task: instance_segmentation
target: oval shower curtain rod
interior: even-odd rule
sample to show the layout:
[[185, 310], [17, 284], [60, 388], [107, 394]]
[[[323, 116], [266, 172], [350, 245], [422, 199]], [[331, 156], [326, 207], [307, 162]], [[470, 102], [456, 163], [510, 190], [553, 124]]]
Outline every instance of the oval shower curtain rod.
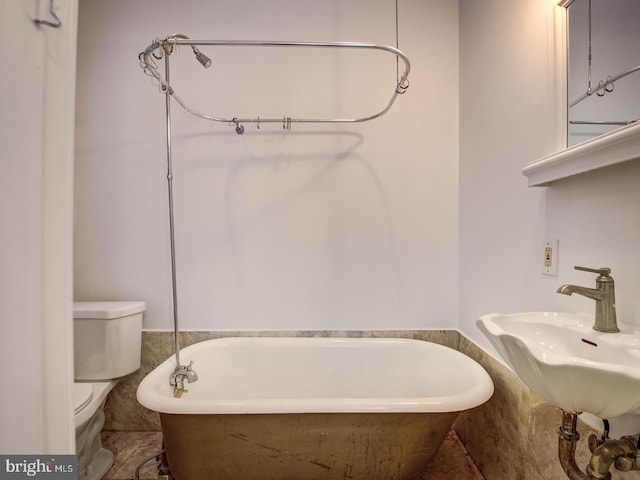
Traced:
[[[410, 71], [410, 62], [407, 56], [398, 49], [390, 46], [367, 43], [347, 42], [312, 42], [278, 41], [228, 40], [195, 40], [181, 34], [175, 34], [162, 39], [157, 39], [143, 51], [139, 54], [140, 66], [146, 74], [158, 80], [162, 93], [168, 92], [178, 103], [186, 111], [196, 116], [207, 120], [226, 123], [236, 127], [236, 132], [240, 134], [244, 132], [243, 123], [282, 123], [284, 129], [290, 130], [292, 123], [357, 123], [376, 119], [388, 112], [399, 94], [404, 94], [409, 86], [408, 76]], [[390, 52], [404, 62], [404, 70], [402, 74], [398, 72], [397, 83], [388, 103], [381, 111], [368, 116], [357, 118], [293, 118], [285, 116], [277, 118], [265, 118], [261, 117], [251, 118], [226, 118], [200, 113], [189, 107], [175, 92], [169, 83], [168, 76], [168, 69], [169, 56], [173, 53], [175, 46], [190, 46], [198, 61], [207, 69], [211, 64], [211, 60], [196, 47], [201, 46], [245, 46], [268, 47], [294, 47], [352, 49], [370, 49]], [[159, 74], [155, 61], [165, 57], [165, 79]]]
[[[408, 77], [411, 65], [405, 54], [395, 47], [364, 43], [340, 42], [251, 41], [247, 40], [193, 40], [182, 34], [175, 34], [162, 39], [157, 39], [138, 55], [141, 67], [146, 74], [156, 79], [165, 98], [166, 128], [167, 177], [169, 212], [169, 228], [171, 263], [171, 275], [175, 352], [176, 366], [168, 381], [174, 388], [174, 396], [179, 397], [185, 392], [184, 385], [185, 380], [190, 383], [197, 380], [197, 375], [193, 370], [191, 365], [181, 365], [180, 354], [176, 260], [173, 196], [172, 137], [170, 100], [172, 96], [187, 112], [203, 119], [218, 122], [223, 122], [235, 127], [236, 134], [244, 133], [243, 123], [255, 123], [259, 127], [261, 123], [282, 123], [283, 129], [290, 130], [292, 123], [356, 123], [375, 119], [385, 114], [390, 109], [398, 95], [404, 94], [409, 86]], [[170, 72], [169, 57], [179, 45], [190, 46], [198, 62], [206, 69], [212, 64], [211, 59], [198, 49], [199, 46], [243, 46], [329, 48], [370, 49], [386, 51], [392, 53], [396, 58], [396, 85], [388, 103], [380, 112], [362, 118], [293, 118], [285, 116], [280, 118], [222, 118], [197, 112], [190, 108], [175, 92], [170, 83]], [[164, 59], [164, 78], [158, 71], [156, 60]], [[399, 73], [399, 58], [404, 62], [404, 73]]]

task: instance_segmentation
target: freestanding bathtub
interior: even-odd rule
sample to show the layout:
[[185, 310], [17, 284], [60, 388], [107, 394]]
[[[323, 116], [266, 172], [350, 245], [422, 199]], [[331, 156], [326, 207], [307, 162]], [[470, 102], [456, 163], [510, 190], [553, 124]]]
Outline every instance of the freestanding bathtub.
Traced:
[[181, 349], [181, 364], [192, 362], [200, 380], [185, 386], [189, 390], [180, 398], [175, 398], [168, 379], [176, 364], [173, 355], [144, 378], [137, 391], [138, 401], [147, 408], [159, 412], [170, 473], [176, 480], [241, 479], [303, 480], [308, 479], [406, 480], [419, 478], [436, 452], [459, 412], [485, 403], [493, 393], [493, 383], [482, 367], [462, 353], [437, 344], [411, 339], [367, 338], [244, 337], [208, 340]]

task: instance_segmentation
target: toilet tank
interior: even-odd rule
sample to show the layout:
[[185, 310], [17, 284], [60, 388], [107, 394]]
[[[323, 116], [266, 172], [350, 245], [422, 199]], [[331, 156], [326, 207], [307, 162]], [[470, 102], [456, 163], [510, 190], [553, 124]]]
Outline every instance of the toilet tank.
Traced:
[[140, 369], [141, 351], [142, 315], [146, 307], [145, 302], [135, 301], [125, 302], [74, 302], [74, 367], [76, 380], [105, 380], [119, 378]]

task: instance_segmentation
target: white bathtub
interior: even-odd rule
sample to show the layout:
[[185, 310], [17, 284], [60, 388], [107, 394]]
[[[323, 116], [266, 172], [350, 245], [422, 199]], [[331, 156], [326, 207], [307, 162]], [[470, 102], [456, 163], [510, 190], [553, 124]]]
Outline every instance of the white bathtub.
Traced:
[[319, 478], [412, 479], [424, 470], [460, 411], [470, 409], [487, 401], [493, 393], [493, 382], [481, 366], [458, 351], [433, 343], [409, 339], [369, 338], [312, 338], [246, 337], [208, 340], [185, 348], [180, 353], [182, 365], [192, 362], [200, 380], [184, 386], [189, 390], [180, 398], [175, 398], [168, 380], [175, 367], [175, 356], [164, 362], [143, 379], [137, 391], [138, 401], [145, 407], [160, 413], [167, 455], [172, 474], [178, 480], [201, 478], [244, 478], [315, 479]]

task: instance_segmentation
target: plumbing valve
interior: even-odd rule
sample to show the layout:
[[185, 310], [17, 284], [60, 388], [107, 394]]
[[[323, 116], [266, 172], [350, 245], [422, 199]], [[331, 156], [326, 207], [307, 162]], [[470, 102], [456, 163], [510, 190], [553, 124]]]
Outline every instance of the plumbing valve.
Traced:
[[188, 392], [184, 387], [184, 382], [193, 383], [198, 380], [198, 374], [192, 369], [193, 361], [191, 361], [188, 366], [183, 365], [177, 366], [173, 373], [171, 375], [169, 381], [170, 385], [174, 387], [174, 398], [180, 398], [182, 394]]

